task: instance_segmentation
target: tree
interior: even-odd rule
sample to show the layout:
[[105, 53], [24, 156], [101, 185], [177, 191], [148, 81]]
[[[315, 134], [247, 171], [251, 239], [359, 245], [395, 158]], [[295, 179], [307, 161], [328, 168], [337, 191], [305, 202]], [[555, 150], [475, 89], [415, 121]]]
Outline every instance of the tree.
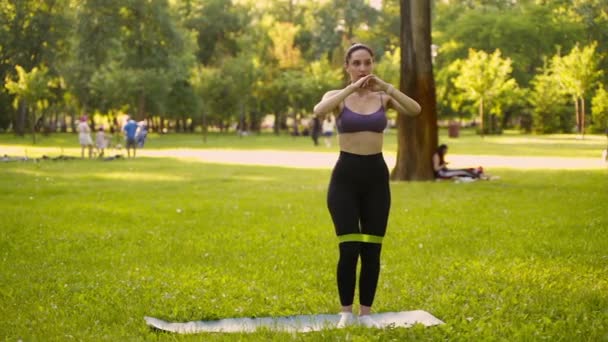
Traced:
[[515, 91], [517, 84], [514, 79], [510, 77], [512, 69], [510, 59], [502, 59], [500, 49], [489, 55], [483, 51], [477, 51], [470, 49], [468, 58], [461, 64], [460, 74], [454, 81], [455, 86], [463, 91], [468, 99], [475, 102], [479, 108], [480, 128], [480, 132], [482, 137], [486, 129], [484, 126], [485, 120], [485, 111], [484, 106], [492, 105], [492, 101], [496, 101], [507, 92]]
[[302, 64], [301, 53], [297, 47], [295, 47], [294, 42], [298, 29], [292, 23], [286, 22], [275, 22], [273, 26], [270, 29], [268, 33], [273, 42], [272, 51], [274, 56], [279, 63], [279, 68], [286, 69], [297, 68]]
[[565, 128], [563, 121], [564, 117], [563, 113], [567, 102], [567, 96], [561, 91], [557, 77], [551, 73], [551, 68], [544, 67], [541, 73], [536, 75], [531, 82], [532, 88], [529, 99], [530, 103], [533, 107], [533, 111], [532, 115], [534, 131], [538, 133], [554, 133]]
[[215, 67], [205, 67], [201, 65], [193, 71], [190, 81], [193, 85], [194, 90], [199, 99], [199, 104], [201, 112], [203, 139], [206, 142], [208, 126], [209, 120], [214, 120], [221, 121], [221, 111], [230, 110], [234, 103], [227, 96], [226, 88], [230, 86], [225, 77], [222, 77], [221, 70]]
[[[69, 37], [72, 25], [70, 0], [41, 1], [37, 0], [21, 0], [19, 1], [0, 1], [0, 91], [5, 89], [4, 84], [6, 77], [13, 78], [17, 77], [15, 66], [19, 65], [26, 70], [31, 70], [35, 67], [46, 64], [50, 78], [58, 75], [57, 67], [69, 51]], [[14, 99], [12, 95], [3, 92], [0, 96], [0, 121], [12, 121], [12, 126], [16, 133], [21, 135], [25, 132], [26, 114], [25, 108], [19, 108], [16, 113], [11, 105]], [[14, 114], [12, 118], [8, 117]]]
[[538, 4], [533, 2], [493, 1], [451, 1], [449, 3], [437, 2], [434, 38], [441, 49], [438, 60], [438, 70], [442, 69], [456, 59], [465, 59], [470, 48], [489, 52], [500, 49], [503, 56], [508, 56], [513, 62], [513, 76], [521, 86], [527, 86], [537, 69], [543, 66], [543, 58], [554, 54], [557, 45], [569, 50], [577, 41], [583, 38], [583, 25], [565, 17], [560, 12], [554, 12], [557, 4]]
[[198, 48], [196, 54], [198, 62], [206, 66], [214, 64], [219, 64], [224, 57], [229, 56], [235, 56], [239, 51], [239, 47], [236, 39], [245, 29], [246, 20], [245, 15], [248, 11], [240, 6], [234, 4], [233, 1], [221, 0], [182, 0], [177, 7], [179, 15], [182, 20], [184, 27], [196, 33], [196, 41]]
[[38, 120], [36, 114], [48, 107], [48, 99], [50, 96], [48, 69], [43, 66], [39, 67], [34, 67], [30, 72], [26, 72], [21, 66], [17, 65], [15, 68], [18, 76], [17, 80], [13, 80], [8, 77], [5, 81], [5, 86], [11, 94], [15, 95], [17, 104], [24, 107], [31, 115], [31, 125], [33, 137], [33, 143], [36, 144], [36, 137], [35, 133]]
[[593, 123], [592, 128], [594, 132], [603, 133], [607, 132], [608, 128], [608, 92], [604, 86], [600, 84], [597, 90], [595, 95], [592, 100], [592, 119]]
[[437, 91], [439, 116], [443, 118], [456, 118], [470, 117], [471, 109], [470, 111], [471, 102], [466, 99], [465, 93], [461, 91], [454, 85], [454, 81], [460, 73], [463, 61], [459, 59], [457, 59], [449, 65], [439, 70], [437, 76]]
[[395, 180], [431, 180], [434, 176], [431, 160], [438, 143], [436, 104], [431, 51], [431, 19], [430, 15], [431, 5], [429, 0], [401, 0], [401, 74], [400, 89], [419, 103], [423, 109], [418, 117], [407, 117], [401, 114], [397, 116], [398, 138], [398, 147], [396, 164], [391, 176]]
[[73, 76], [71, 82], [74, 92], [85, 107], [107, 109], [128, 107], [135, 118], [142, 119], [149, 114], [163, 114], [167, 112], [167, 101], [173, 86], [188, 79], [190, 70], [195, 60], [195, 37], [180, 25], [166, 0], [153, 1], [141, 0], [117, 1], [86, 0], [79, 8], [74, 59], [72, 64]]
[[391, 84], [398, 84], [400, 81], [400, 71], [401, 65], [400, 61], [401, 55], [401, 49], [398, 47], [392, 51], [388, 51], [384, 54], [382, 59], [377, 64], [375, 68], [375, 74], [379, 75], [382, 79]]
[[571, 96], [575, 107], [575, 115], [578, 133], [584, 136], [585, 130], [585, 97], [594, 86], [596, 81], [602, 74], [602, 70], [598, 70], [599, 58], [595, 54], [597, 43], [595, 42], [590, 45], [580, 49], [578, 45], [573, 48], [568, 55], [564, 56], [555, 55], [552, 59], [552, 69], [554, 74], [558, 77], [559, 83], [563, 91]]

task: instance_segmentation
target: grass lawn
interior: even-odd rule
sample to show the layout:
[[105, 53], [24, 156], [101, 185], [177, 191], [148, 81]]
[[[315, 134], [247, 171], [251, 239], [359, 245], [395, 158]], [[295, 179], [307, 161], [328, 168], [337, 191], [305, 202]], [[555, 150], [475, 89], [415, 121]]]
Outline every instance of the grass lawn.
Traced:
[[[506, 131], [503, 135], [480, 137], [472, 130], [468, 129], [462, 130], [460, 138], [448, 138], [446, 130], [440, 129], [439, 134], [439, 142], [449, 145], [451, 154], [523, 156], [550, 156], [599, 158], [608, 141], [604, 135], [586, 135], [583, 140], [577, 135], [572, 134], [536, 135], [526, 135], [511, 131]], [[204, 143], [202, 134], [172, 134], [166, 135], [150, 134], [145, 148], [154, 149], [199, 148], [259, 149], [318, 151], [338, 151], [335, 140], [332, 148], [325, 147], [321, 137], [319, 146], [314, 146], [310, 137], [293, 137], [285, 135], [277, 136], [271, 133], [255, 134], [244, 137], [239, 137], [234, 134], [210, 133]], [[3, 145], [22, 147], [29, 150], [30, 154], [36, 155], [32, 147], [47, 148], [46, 153], [57, 155], [62, 153], [74, 155], [80, 155], [77, 136], [73, 134], [54, 134], [47, 137], [37, 135], [37, 145], [32, 145], [32, 136], [17, 137], [12, 134], [0, 134], [0, 153]], [[385, 153], [395, 153], [397, 149], [396, 130], [390, 130], [385, 137]], [[117, 141], [124, 145], [120, 138], [116, 137]]]
[[0, 163], [0, 191], [2, 211], [0, 233], [0, 339], [9, 341], [62, 340], [120, 341], [131, 340], [258, 340], [349, 341], [428, 340], [471, 341], [501, 340], [608, 341], [608, 217], [606, 210], [608, 184], [606, 170], [572, 171], [532, 171], [496, 170], [502, 180], [461, 184], [449, 182], [392, 183], [393, 204], [383, 251], [381, 276], [374, 310], [380, 312], [422, 309], [447, 322], [441, 327], [380, 330], [354, 328], [293, 335], [263, 331], [248, 335], [207, 334], [186, 336], [154, 332], [143, 323], [144, 314], [172, 321], [208, 320], [232, 317], [255, 317], [338, 312], [335, 278], [337, 243], [324, 202], [330, 171], [218, 165], [168, 159], [141, 158], [108, 162], [81, 160], [32, 163]]

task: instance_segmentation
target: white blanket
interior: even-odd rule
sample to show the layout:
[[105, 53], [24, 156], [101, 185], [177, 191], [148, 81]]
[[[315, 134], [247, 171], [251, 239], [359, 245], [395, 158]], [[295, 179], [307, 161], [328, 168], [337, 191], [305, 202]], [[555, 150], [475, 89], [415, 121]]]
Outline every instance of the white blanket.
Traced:
[[[147, 324], [152, 327], [165, 331], [186, 334], [205, 332], [217, 332], [230, 333], [253, 332], [261, 328], [270, 330], [290, 332], [305, 332], [316, 331], [335, 328], [339, 319], [339, 315], [335, 314], [320, 314], [318, 315], [301, 315], [281, 317], [241, 318], [231, 318], [212, 321], [174, 322], [168, 322], [152, 317], [144, 317]], [[373, 318], [382, 328], [391, 327], [410, 327], [415, 324], [421, 324], [428, 326], [443, 324], [443, 322], [426, 311], [420, 310], [413, 311], [393, 312], [371, 314]]]

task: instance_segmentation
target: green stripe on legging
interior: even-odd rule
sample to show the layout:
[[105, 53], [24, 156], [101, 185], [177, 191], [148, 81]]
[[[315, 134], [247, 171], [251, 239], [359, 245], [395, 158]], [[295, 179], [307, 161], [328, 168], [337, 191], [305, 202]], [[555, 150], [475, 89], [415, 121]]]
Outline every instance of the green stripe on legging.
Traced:
[[359, 242], [374, 243], [381, 244], [384, 237], [365, 234], [344, 234], [346, 235], [342, 235], [338, 236], [340, 242]]

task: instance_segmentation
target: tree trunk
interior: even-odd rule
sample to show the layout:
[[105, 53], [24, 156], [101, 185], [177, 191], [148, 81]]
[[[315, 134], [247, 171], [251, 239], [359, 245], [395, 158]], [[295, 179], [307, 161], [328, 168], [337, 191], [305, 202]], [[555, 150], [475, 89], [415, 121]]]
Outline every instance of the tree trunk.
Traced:
[[25, 124], [27, 113], [27, 106], [25, 101], [23, 100], [19, 100], [19, 102], [16, 120], [15, 125], [15, 133], [19, 136], [24, 136], [25, 132]]
[[76, 117], [74, 113], [75, 108], [74, 110], [71, 111], [70, 116], [70, 121], [71, 131], [72, 133], [76, 133]]
[[578, 97], [574, 96], [575, 111], [576, 127], [578, 133], [580, 133], [581, 124], [580, 123], [579, 106]]
[[207, 125], [206, 110], [203, 110], [202, 115], [202, 126], [203, 142], [206, 143], [207, 141], [207, 134], [208, 130], [207, 129]]
[[60, 132], [62, 133], [66, 133], [67, 131], [67, 126], [66, 115], [64, 114], [62, 114], [61, 119], [59, 124], [60, 126]]
[[414, 117], [405, 116], [400, 113], [397, 118], [398, 136], [398, 147], [396, 164], [391, 176], [392, 180], [430, 180], [434, 178], [434, 174], [432, 166], [432, 156], [436, 149], [438, 141], [435, 87], [432, 68], [431, 41], [430, 0], [401, 0], [401, 72], [400, 89], [419, 103], [422, 108], [421, 115]]
[[482, 96], [480, 99], [479, 111], [480, 121], [480, 134], [483, 139], [484, 135], [484, 101]]
[[138, 100], [138, 104], [137, 113], [135, 118], [132, 118], [136, 121], [139, 121], [143, 119], [145, 116], [145, 97], [142, 91], [139, 95]]
[[584, 139], [585, 129], [585, 104], [584, 97], [581, 96], [580, 99], [580, 104], [581, 102], [580, 109], [580, 119], [581, 127], [580, 132], [582, 139]]
[[280, 133], [280, 115], [279, 113], [275, 113], [275, 117], [274, 124], [273, 128], [275, 135], [279, 135]]
[[31, 111], [31, 129], [33, 141], [34, 146], [36, 143], [36, 129], [37, 124], [36, 115], [34, 111]]

